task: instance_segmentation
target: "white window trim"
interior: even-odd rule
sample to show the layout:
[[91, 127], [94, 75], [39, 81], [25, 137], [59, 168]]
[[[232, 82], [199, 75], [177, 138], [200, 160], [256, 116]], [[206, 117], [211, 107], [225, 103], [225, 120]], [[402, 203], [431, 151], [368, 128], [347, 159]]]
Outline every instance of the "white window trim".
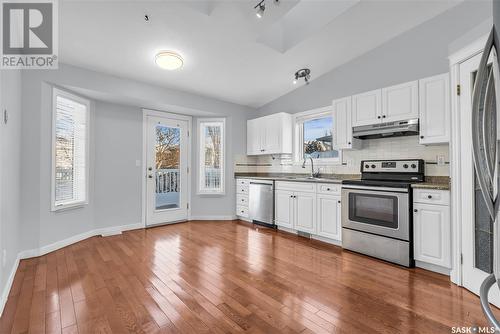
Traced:
[[[52, 106], [52, 148], [51, 185], [51, 211], [59, 211], [74, 208], [78, 208], [89, 204], [90, 170], [90, 156], [89, 152], [90, 140], [90, 102], [89, 100], [66, 91], [53, 87]], [[86, 160], [85, 173], [86, 177], [85, 184], [85, 200], [55, 206], [55, 195], [56, 165], [55, 161], [56, 155], [56, 102], [57, 96], [61, 96], [75, 101], [79, 103], [83, 104], [87, 107], [86, 118], [86, 138], [85, 149], [86, 149], [85, 156]]]
[[[315, 118], [324, 117], [329, 115], [333, 117], [333, 112], [331, 106], [327, 106], [306, 111], [294, 114], [293, 117], [294, 130], [293, 141], [294, 141], [293, 148], [293, 165], [302, 165], [303, 161], [303, 146], [302, 142], [303, 134], [303, 127], [301, 126], [305, 121], [310, 120]], [[321, 158], [313, 159], [316, 166], [335, 165], [342, 165], [342, 150], [338, 150], [340, 155], [336, 158]], [[310, 163], [308, 158], [307, 164], [311, 164]], [[333, 128], [332, 131], [333, 134]]]
[[[198, 159], [198, 178], [197, 195], [205, 195], [224, 196], [225, 194], [226, 163], [226, 118], [197, 118], [197, 125]], [[203, 182], [202, 174], [204, 166], [203, 167], [202, 161], [203, 161], [202, 157], [204, 154], [204, 147], [202, 141], [201, 127], [202, 123], [204, 124], [217, 123], [222, 123], [221, 140], [221, 149], [222, 153], [221, 162], [221, 190], [208, 190], [202, 189], [202, 180]]]

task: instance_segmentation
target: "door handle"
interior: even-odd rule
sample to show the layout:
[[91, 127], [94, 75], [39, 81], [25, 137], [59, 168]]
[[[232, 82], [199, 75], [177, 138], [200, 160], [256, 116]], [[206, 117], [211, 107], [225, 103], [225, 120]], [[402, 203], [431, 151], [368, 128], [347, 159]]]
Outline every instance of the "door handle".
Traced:
[[152, 179], [154, 177], [152, 175], [148, 175], [148, 178]]

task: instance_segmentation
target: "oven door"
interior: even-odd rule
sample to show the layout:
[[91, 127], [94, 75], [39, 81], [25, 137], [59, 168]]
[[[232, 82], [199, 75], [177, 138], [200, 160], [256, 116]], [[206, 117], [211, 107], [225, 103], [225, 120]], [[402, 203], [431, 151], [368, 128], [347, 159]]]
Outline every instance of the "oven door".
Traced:
[[362, 186], [343, 186], [342, 193], [342, 202], [348, 205], [342, 205], [342, 227], [359, 231], [366, 232], [398, 239], [408, 241], [410, 240], [409, 221], [409, 196], [408, 189], [404, 188], [393, 188]]

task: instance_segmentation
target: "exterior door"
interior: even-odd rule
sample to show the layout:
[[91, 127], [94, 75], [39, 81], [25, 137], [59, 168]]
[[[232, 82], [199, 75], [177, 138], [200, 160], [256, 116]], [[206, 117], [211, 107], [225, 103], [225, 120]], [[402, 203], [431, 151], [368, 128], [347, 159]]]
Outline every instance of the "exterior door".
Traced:
[[183, 120], [152, 116], [148, 116], [146, 120], [147, 124], [146, 165], [146, 225], [150, 226], [187, 220], [188, 216], [188, 146], [188, 122]]
[[[462, 285], [478, 295], [482, 281], [493, 271], [493, 222], [489, 215], [475, 175], [472, 151], [472, 130], [471, 126], [472, 116], [472, 96], [475, 79], [482, 54], [478, 54], [460, 64], [459, 78], [461, 91], [460, 96], [460, 109], [461, 155], [460, 159], [461, 177], [462, 241], [463, 262], [462, 267]], [[489, 301], [500, 307], [500, 289], [491, 288], [490, 292]]]

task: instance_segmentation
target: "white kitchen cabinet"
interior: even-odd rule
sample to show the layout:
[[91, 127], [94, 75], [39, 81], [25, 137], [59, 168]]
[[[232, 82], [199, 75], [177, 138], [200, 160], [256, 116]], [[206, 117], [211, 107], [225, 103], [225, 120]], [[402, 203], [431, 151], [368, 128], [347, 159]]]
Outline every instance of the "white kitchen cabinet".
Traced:
[[433, 144], [449, 143], [450, 139], [450, 127], [451, 123], [450, 116], [450, 90], [449, 73], [439, 75], [426, 78], [419, 80], [419, 104], [420, 132], [419, 143], [424, 145]]
[[341, 240], [341, 196], [336, 196], [321, 194], [317, 194], [317, 226], [318, 224], [317, 235], [325, 237], [335, 240]]
[[315, 234], [316, 230], [316, 193], [296, 192], [294, 195], [295, 215], [293, 228], [296, 230], [313, 234]]
[[382, 122], [388, 122], [399, 121], [418, 118], [419, 117], [418, 102], [418, 80], [409, 82], [388, 87], [382, 89]]
[[352, 96], [352, 126], [356, 127], [357, 126], [369, 125], [379, 123], [381, 122], [382, 101], [382, 93], [381, 89], [371, 91], [355, 95]]
[[352, 126], [352, 111], [351, 96], [332, 101], [332, 109], [334, 125], [332, 141], [333, 148], [338, 150], [345, 149], [357, 149], [361, 148], [361, 142], [359, 139], [353, 138]]
[[293, 228], [294, 208], [294, 203], [293, 192], [284, 190], [275, 190], [275, 222], [277, 226], [285, 227], [291, 229]]
[[[413, 206], [414, 210], [413, 216], [414, 220], [414, 259], [418, 261], [448, 269], [451, 268], [451, 232], [450, 209], [449, 205], [440, 205], [418, 202], [414, 202]], [[440, 191], [444, 193], [448, 191]]]
[[285, 113], [277, 113], [248, 121], [247, 122], [247, 155], [278, 154], [292, 154], [292, 115]]

